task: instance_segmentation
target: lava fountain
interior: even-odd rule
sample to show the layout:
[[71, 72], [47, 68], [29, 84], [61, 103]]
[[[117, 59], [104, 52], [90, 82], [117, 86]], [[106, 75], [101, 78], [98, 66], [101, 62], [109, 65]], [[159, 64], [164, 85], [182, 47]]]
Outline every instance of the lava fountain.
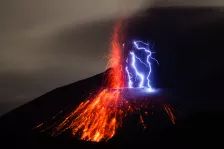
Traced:
[[[120, 111], [118, 107], [119, 102], [122, 98], [119, 90], [113, 91], [108, 90], [110, 89], [104, 89], [98, 93], [95, 97], [88, 100], [82, 103], [67, 117], [53, 130], [53, 135], [57, 135], [68, 129], [71, 129], [73, 135], [80, 134], [81, 133], [80, 139], [83, 140], [98, 142], [103, 140], [107, 140], [113, 137], [119, 125], [119, 120], [122, 116], [122, 111]], [[119, 34], [122, 29], [122, 23], [120, 20], [115, 26], [112, 38], [111, 47], [111, 51], [109, 63], [109, 66], [113, 68], [110, 71], [107, 77], [108, 81], [107, 88], [123, 88], [124, 86], [123, 74], [121, 62], [122, 55], [121, 54], [121, 49], [119, 41]]]

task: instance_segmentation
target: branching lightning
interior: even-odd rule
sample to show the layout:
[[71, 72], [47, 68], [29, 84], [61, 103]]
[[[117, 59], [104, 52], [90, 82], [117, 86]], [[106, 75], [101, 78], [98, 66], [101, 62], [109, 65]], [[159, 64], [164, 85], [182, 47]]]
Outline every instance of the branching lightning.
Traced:
[[132, 64], [131, 64], [134, 69], [137, 76], [140, 77], [140, 82], [138, 86], [141, 88], [143, 87], [144, 79], [144, 75], [140, 73], [139, 72], [136, 66], [136, 61], [135, 54], [132, 52], [130, 52], [130, 53], [132, 57]]
[[[135, 46], [137, 50], [143, 50], [147, 53], [149, 53], [148, 57], [149, 56], [147, 59], [149, 58], [155, 61], [156, 61], [157, 64], [159, 65], [159, 64], [158, 60], [157, 60], [151, 56], [153, 53], [156, 53], [154, 52], [152, 52], [148, 49], [146, 49], [149, 48], [149, 44], [147, 43], [145, 43], [141, 41], [134, 41], [133, 43]], [[146, 48], [142, 47], [140, 47], [139, 48], [138, 43], [141, 43], [147, 46], [148, 47]]]
[[[157, 64], [159, 64], [157, 60], [156, 59], [152, 57], [152, 53], [149, 48], [149, 44], [141, 41], [133, 41], [134, 48], [135, 49], [131, 51], [130, 50], [129, 55], [131, 55], [131, 66], [134, 71], [135, 77], [140, 80], [138, 87], [142, 88], [145, 87], [149, 89], [149, 91], [152, 91], [152, 88], [150, 82], [150, 77], [152, 70], [151, 64], [150, 60], [154, 60]], [[127, 63], [126, 70], [128, 77], [128, 87], [131, 88], [133, 87], [133, 82], [135, 82], [131, 79], [133, 79], [132, 74], [129, 70], [128, 65], [129, 67], [129, 62], [127, 58], [126, 63]], [[136, 63], [136, 61], [138, 61], [142, 64], [146, 66], [148, 69], [145, 71], [147, 72], [140, 72], [138, 68], [139, 68]], [[144, 63], [144, 59], [139, 58], [136, 54], [135, 51], [138, 50], [141, 52], [145, 52], [143, 53], [146, 54], [146, 58]], [[139, 42], [140, 43], [147, 47], [146, 48], [144, 47], [139, 46]]]

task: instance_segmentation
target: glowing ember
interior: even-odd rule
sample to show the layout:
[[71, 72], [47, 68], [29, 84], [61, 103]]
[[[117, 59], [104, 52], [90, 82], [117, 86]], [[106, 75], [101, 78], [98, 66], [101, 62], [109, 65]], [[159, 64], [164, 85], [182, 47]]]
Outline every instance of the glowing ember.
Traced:
[[172, 111], [172, 109], [169, 105], [166, 104], [165, 103], [164, 108], [171, 120], [174, 125], [175, 123], [176, 117], [174, 115]]
[[147, 127], [145, 123], [141, 114], [140, 115], [140, 122], [143, 126], [145, 130]]

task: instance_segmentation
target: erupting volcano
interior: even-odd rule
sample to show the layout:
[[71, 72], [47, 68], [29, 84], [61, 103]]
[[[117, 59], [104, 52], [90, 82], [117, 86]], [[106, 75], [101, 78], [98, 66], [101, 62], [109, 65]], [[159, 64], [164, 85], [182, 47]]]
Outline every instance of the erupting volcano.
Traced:
[[[24, 104], [0, 116], [0, 138], [2, 146], [14, 148], [28, 148], [33, 147], [44, 148], [48, 145], [52, 148], [66, 147], [79, 148], [102, 148], [111, 149], [120, 148], [147, 147], [159, 149], [170, 148], [174, 149], [187, 148], [206, 148], [210, 146], [217, 148], [223, 147], [222, 135], [224, 131], [223, 126], [224, 108], [223, 91], [224, 65], [222, 55], [224, 49], [222, 40], [223, 30], [223, 14], [220, 7], [167, 7], [154, 7], [149, 8], [129, 15], [116, 23], [111, 36], [107, 34], [111, 27], [114, 17], [100, 18], [93, 18], [80, 24], [61, 26], [48, 34], [35, 38], [35, 45], [42, 50], [53, 51], [52, 55], [45, 55], [43, 60], [53, 60], [50, 64], [28, 72], [7, 71], [3, 73], [2, 91], [0, 96], [3, 101], [0, 105], [3, 109], [8, 108], [6, 102], [12, 104], [19, 102]], [[102, 69], [103, 60], [95, 61], [98, 57], [103, 57], [105, 50], [109, 51], [107, 55], [108, 64], [104, 72], [97, 72]], [[105, 41], [110, 37], [110, 48], [105, 48]], [[83, 73], [87, 75], [96, 74], [84, 79]], [[81, 62], [77, 56], [83, 57]], [[17, 45], [21, 40], [15, 40]], [[57, 60], [61, 60], [60, 66]], [[83, 69], [75, 70], [83, 66]], [[35, 98], [39, 93], [43, 93]], [[92, 64], [88, 64], [91, 60]], [[67, 59], [62, 63], [61, 61]]]
[[[160, 91], [152, 87], [150, 80], [150, 75], [153, 71], [151, 65], [159, 65], [158, 61], [152, 56], [155, 53], [150, 50], [150, 44], [142, 41], [133, 40], [131, 43], [132, 47], [131, 49], [127, 49], [121, 39], [123, 35], [122, 21], [118, 21], [115, 25], [111, 43], [111, 49], [109, 63], [110, 71], [106, 77], [107, 85], [106, 87], [96, 88], [97, 93], [82, 103], [61, 121], [54, 125], [51, 135], [56, 136], [68, 130], [74, 135], [79, 137], [82, 140], [97, 142], [110, 140], [115, 134], [117, 129], [122, 126], [122, 122], [129, 112], [139, 112], [139, 119], [141, 124], [146, 128], [146, 124], [144, 123], [144, 119], [139, 111], [148, 107], [149, 102], [145, 103], [140, 102], [143, 96], [148, 102], [152, 98], [156, 97]], [[163, 104], [165, 110], [173, 123], [175, 123], [175, 118], [169, 105]], [[43, 123], [36, 127], [46, 130]], [[140, 98], [139, 103], [135, 102]], [[146, 111], [144, 115], [148, 115]]]

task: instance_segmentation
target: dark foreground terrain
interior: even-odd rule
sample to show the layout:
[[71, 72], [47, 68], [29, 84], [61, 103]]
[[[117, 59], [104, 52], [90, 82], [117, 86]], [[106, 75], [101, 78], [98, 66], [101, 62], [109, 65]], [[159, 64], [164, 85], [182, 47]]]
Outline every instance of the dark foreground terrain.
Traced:
[[138, 116], [134, 114], [126, 118], [122, 129], [119, 129], [116, 135], [106, 143], [95, 143], [80, 141], [73, 137], [68, 132], [57, 137], [51, 137], [45, 133], [41, 133], [33, 128], [44, 121], [52, 119], [57, 113], [64, 109], [74, 108], [90, 94], [96, 89], [104, 86], [103, 80], [107, 72], [76, 82], [72, 84], [55, 89], [20, 107], [4, 115], [0, 119], [0, 143], [8, 146], [27, 147], [31, 148], [48, 146], [53, 147], [60, 147], [61, 145], [65, 148], [70, 146], [74, 148], [81, 148], [85, 147], [94, 148], [123, 148], [127, 147], [136, 148], [142, 147], [151, 148], [204, 148], [209, 146], [213, 148], [223, 148], [224, 119], [224, 104], [223, 87], [224, 83], [223, 79], [224, 75], [223, 70], [224, 31], [223, 27], [224, 25], [223, 8], [183, 8], [169, 8], [154, 10], [148, 15], [141, 15], [136, 19], [131, 19], [128, 35], [129, 38], [141, 37], [145, 39], [156, 41], [156, 46], [157, 58], [160, 62], [160, 67], [155, 70], [154, 82], [158, 88], [168, 88], [173, 90], [172, 95], [169, 95], [168, 102], [176, 109], [175, 113], [177, 118], [176, 124], [174, 126], [165, 112], [158, 107], [150, 109], [154, 114], [147, 118], [148, 128], [144, 131], [138, 121]]

